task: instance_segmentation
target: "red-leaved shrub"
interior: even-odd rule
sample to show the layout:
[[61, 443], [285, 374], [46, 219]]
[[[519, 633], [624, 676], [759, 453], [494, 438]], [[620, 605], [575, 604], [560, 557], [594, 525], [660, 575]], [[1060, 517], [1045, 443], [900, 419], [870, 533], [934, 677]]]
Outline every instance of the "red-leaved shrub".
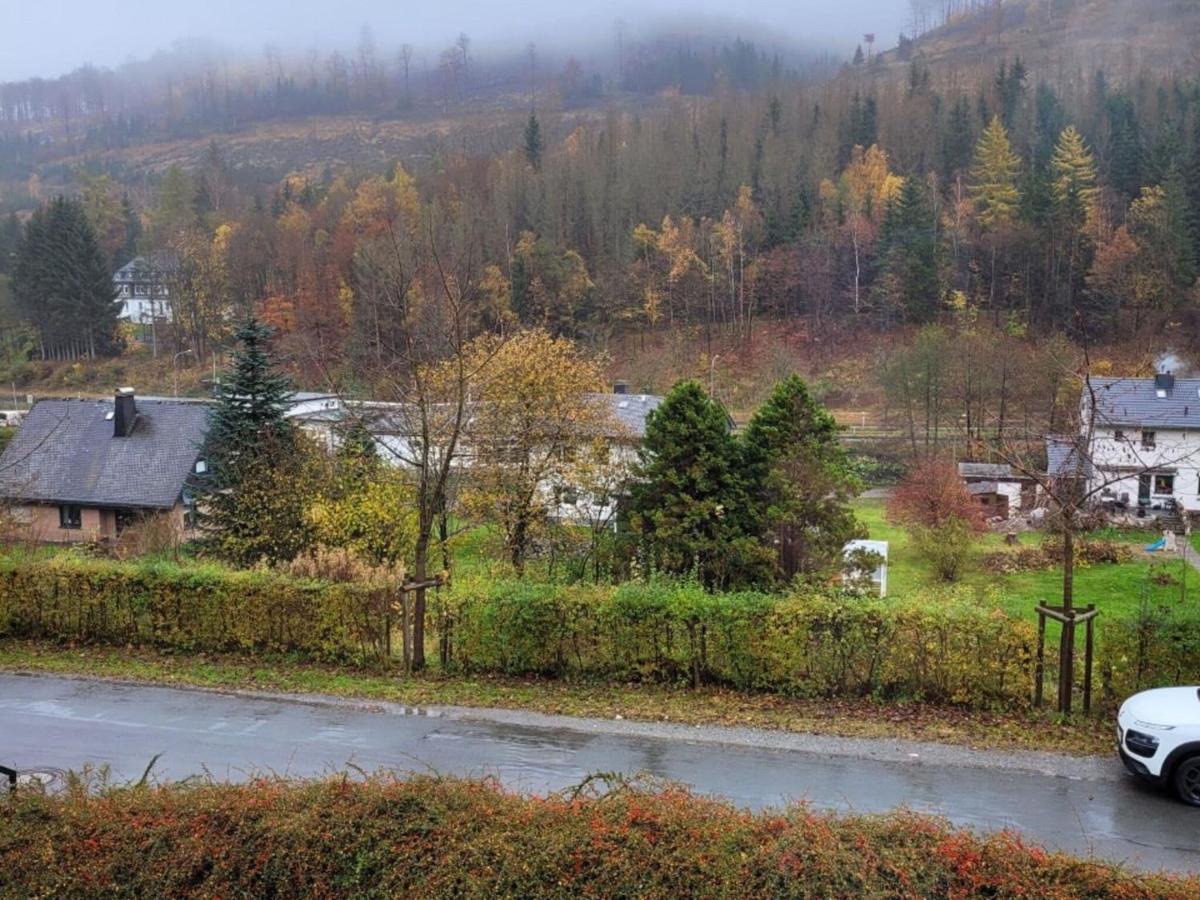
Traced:
[[757, 815], [674, 788], [653, 792], [624, 788], [600, 797], [581, 793], [539, 798], [518, 797], [486, 782], [425, 778], [408, 781], [335, 779], [301, 785], [265, 780], [243, 786], [214, 785], [91, 793], [78, 790], [60, 798], [19, 795], [7, 803], [0, 833], [0, 895], [7, 897], [471, 897], [508, 898], [627, 897], [650, 898], [716, 897], [1039, 897], [1191, 898], [1200, 895], [1200, 877], [1137, 876], [1111, 865], [1040, 850], [1010, 833], [979, 836], [912, 813], [875, 817], [835, 816], [801, 806]]

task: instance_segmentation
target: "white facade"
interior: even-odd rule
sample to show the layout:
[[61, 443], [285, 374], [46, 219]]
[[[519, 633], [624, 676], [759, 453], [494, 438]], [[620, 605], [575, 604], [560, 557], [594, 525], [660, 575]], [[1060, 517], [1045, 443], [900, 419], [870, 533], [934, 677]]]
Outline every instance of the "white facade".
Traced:
[[1084, 388], [1081, 403], [1081, 438], [1086, 441], [1090, 429], [1085, 475], [1093, 501], [1121, 504], [1130, 509], [1169, 509], [1174, 506], [1188, 513], [1200, 513], [1200, 378], [1176, 378], [1167, 372], [1151, 378], [1115, 378], [1093, 379]]
[[1088, 486], [1097, 499], [1121, 502], [1131, 508], [1139, 506], [1156, 508], [1171, 500], [1188, 512], [1200, 512], [1200, 430], [1171, 430], [1130, 427], [1097, 427], [1093, 436], [1090, 455], [1094, 472]]
[[166, 274], [142, 257], [137, 257], [113, 274], [113, 283], [122, 306], [118, 319], [136, 324], [149, 326], [157, 322], [170, 321], [172, 314]]

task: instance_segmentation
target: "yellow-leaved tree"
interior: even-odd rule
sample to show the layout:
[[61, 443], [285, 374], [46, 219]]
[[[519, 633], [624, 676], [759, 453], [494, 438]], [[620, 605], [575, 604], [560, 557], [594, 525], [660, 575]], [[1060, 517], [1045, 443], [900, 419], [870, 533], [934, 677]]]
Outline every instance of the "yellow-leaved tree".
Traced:
[[497, 524], [502, 529], [508, 558], [517, 572], [522, 572], [533, 547], [552, 522], [564, 493], [575, 488], [574, 469], [590, 442], [614, 430], [608, 401], [595, 393], [602, 389], [603, 375], [599, 362], [583, 353], [572, 341], [536, 329], [519, 333], [502, 344], [493, 336], [478, 337], [466, 350], [467, 368], [481, 374], [472, 387], [472, 414], [467, 439], [470, 459], [462, 492], [463, 507], [472, 518]]

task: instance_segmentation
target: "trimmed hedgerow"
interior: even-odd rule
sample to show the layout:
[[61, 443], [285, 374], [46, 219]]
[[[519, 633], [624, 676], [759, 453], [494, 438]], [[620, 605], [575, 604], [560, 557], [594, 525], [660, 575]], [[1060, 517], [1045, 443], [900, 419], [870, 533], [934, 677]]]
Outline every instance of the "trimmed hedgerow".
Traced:
[[268, 780], [247, 785], [125, 789], [97, 796], [78, 789], [60, 798], [18, 795], [7, 808], [0, 836], [0, 894], [16, 897], [580, 897], [1045, 897], [1189, 898], [1200, 893], [1200, 878], [1136, 875], [1115, 866], [1046, 852], [1009, 833], [981, 837], [911, 813], [869, 818], [834, 816], [802, 807], [756, 815], [673, 788], [655, 792], [626, 788], [601, 796], [520, 797], [490, 783], [426, 778], [408, 781], [374, 779], [364, 783], [340, 779], [298, 785]]
[[482, 581], [458, 586], [442, 603], [438, 622], [448, 637], [450, 664], [466, 671], [668, 682], [715, 683], [739, 689], [773, 691], [798, 696], [877, 695], [979, 706], [1009, 706], [1027, 702], [1032, 689], [1033, 625], [994, 610], [963, 593], [944, 591], [905, 601], [880, 600], [812, 592], [780, 597], [753, 593], [710, 594], [690, 584], [640, 582], [614, 587], [575, 587], [514, 582]]
[[392, 598], [387, 593], [347, 584], [334, 584], [288, 577], [268, 571], [237, 571], [211, 565], [180, 565], [163, 562], [123, 562], [61, 554], [50, 556], [0, 556], [0, 633], [23, 637], [138, 644], [188, 651], [251, 651], [290, 652], [315, 659], [336, 662], [378, 660], [386, 650]]
[[[1033, 627], [949, 591], [902, 602], [813, 593], [780, 596], [751, 593], [709, 594], [691, 583], [633, 582], [618, 586], [569, 586], [521, 581], [481, 580], [460, 584], [437, 598], [431, 624], [445, 666], [462, 671], [716, 685], [801, 696], [875, 695], [988, 707], [1023, 705], [1031, 692]], [[0, 635], [142, 645], [192, 652], [271, 651], [324, 661], [377, 662], [386, 657], [393, 597], [361, 587], [299, 579], [263, 571], [234, 571], [214, 566], [116, 562], [67, 555], [0, 558]]]

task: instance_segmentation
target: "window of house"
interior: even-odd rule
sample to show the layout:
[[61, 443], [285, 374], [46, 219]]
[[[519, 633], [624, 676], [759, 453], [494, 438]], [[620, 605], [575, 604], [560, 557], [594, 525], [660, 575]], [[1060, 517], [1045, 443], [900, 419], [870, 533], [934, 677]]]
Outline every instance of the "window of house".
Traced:
[[1156, 432], [1143, 430], [1141, 437], [1141, 444], [1144, 449], [1154, 449], [1156, 445]]
[[82, 526], [82, 515], [80, 506], [70, 505], [62, 505], [59, 507], [60, 519], [60, 528], [65, 529], [80, 529]]
[[1154, 494], [1172, 494], [1174, 485], [1174, 475], [1154, 475]]
[[1125, 439], [1125, 432], [1121, 429], [1115, 429], [1113, 433], [1114, 440], [1120, 441]]

